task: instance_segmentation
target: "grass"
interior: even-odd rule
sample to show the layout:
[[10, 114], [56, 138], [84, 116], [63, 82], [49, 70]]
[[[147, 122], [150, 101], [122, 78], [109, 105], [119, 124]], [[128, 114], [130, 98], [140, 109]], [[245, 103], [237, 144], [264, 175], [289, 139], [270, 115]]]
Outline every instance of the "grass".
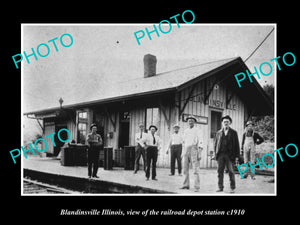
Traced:
[[275, 146], [274, 142], [263, 142], [262, 144], [258, 145], [256, 145], [256, 152], [259, 153], [263, 154], [267, 153], [271, 153], [271, 155], [274, 149], [275, 151]]
[[[256, 150], [257, 156], [260, 160], [261, 164], [262, 164], [261, 159], [264, 154], [269, 153], [273, 155], [275, 159], [275, 156], [273, 152], [274, 149], [275, 151], [275, 146], [274, 142], [265, 142], [261, 144], [256, 146]], [[274, 160], [270, 157], [272, 156], [267, 156], [264, 158], [264, 162], [267, 164], [271, 165], [273, 161]], [[263, 166], [264, 170], [273, 171], [274, 171], [274, 166], [270, 167], [266, 167], [262, 165]]]

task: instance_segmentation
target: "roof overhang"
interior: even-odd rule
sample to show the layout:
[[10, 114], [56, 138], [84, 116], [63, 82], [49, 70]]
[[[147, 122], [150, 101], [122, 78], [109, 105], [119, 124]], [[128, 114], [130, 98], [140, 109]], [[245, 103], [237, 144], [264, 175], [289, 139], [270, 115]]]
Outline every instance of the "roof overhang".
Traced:
[[[80, 103], [65, 105], [64, 104], [63, 109], [71, 109], [75, 110], [76, 109], [90, 107], [100, 105], [115, 103], [120, 102], [142, 98], [150, 96], [155, 96], [168, 93], [176, 92], [176, 86], [171, 88], [160, 90], [152, 90], [154, 91], [145, 92], [123, 96], [115, 97], [111, 98], [88, 101]], [[58, 107], [52, 107], [52, 108], [33, 111], [31, 111], [23, 113], [23, 115], [36, 115], [40, 118], [44, 117], [45, 119], [47, 116], [56, 115], [52, 113], [58, 111], [62, 108]]]

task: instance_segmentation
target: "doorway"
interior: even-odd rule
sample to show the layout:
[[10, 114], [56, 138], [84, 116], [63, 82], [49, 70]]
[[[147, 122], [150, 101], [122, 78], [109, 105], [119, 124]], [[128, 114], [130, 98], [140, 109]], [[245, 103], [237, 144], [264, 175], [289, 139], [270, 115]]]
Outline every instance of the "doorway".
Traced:
[[221, 125], [222, 111], [219, 111], [211, 110], [210, 119], [211, 117], [210, 130], [210, 138], [213, 139], [215, 138], [217, 131], [221, 129]]
[[221, 129], [221, 120], [223, 112], [223, 110], [215, 109], [214, 108], [210, 108], [209, 113], [210, 113], [209, 126], [209, 136], [208, 153], [207, 151], [208, 158], [207, 156], [208, 161], [207, 168], [213, 168], [217, 166], [217, 164], [215, 160], [211, 160], [214, 150], [214, 144], [213, 146], [215, 136], [216, 136], [217, 131]]
[[130, 113], [127, 111], [123, 112], [120, 112], [120, 116], [119, 133], [119, 141], [118, 143], [119, 149], [124, 149], [124, 146], [128, 146], [129, 144], [129, 137], [130, 117]]

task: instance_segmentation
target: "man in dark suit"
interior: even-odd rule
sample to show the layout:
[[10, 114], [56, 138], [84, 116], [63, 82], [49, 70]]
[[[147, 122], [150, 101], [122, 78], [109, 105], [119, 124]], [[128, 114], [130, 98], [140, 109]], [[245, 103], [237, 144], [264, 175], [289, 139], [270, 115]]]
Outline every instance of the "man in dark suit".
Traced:
[[228, 169], [230, 181], [231, 193], [234, 193], [234, 189], [236, 188], [235, 183], [235, 176], [233, 168], [233, 163], [239, 155], [240, 150], [238, 137], [237, 132], [233, 129], [229, 127], [232, 122], [231, 117], [227, 115], [221, 118], [222, 125], [222, 129], [217, 132], [214, 142], [214, 157], [217, 161], [218, 165], [218, 188], [217, 192], [223, 191], [224, 186], [223, 181], [225, 165]]
[[100, 148], [103, 143], [102, 139], [100, 135], [96, 133], [97, 129], [97, 126], [94, 122], [90, 127], [91, 131], [87, 136], [86, 140], [88, 147], [88, 176], [90, 179], [92, 175], [93, 178], [100, 178], [97, 176], [98, 166], [99, 156], [100, 152]]

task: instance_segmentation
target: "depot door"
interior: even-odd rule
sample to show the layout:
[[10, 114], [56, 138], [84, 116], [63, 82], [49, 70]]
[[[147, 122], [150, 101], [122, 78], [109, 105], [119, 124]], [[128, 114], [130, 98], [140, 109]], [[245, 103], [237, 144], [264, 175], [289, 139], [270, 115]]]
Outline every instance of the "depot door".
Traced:
[[129, 112], [121, 112], [120, 114], [119, 135], [119, 141], [118, 145], [120, 150], [120, 148], [124, 149], [124, 146], [128, 146], [129, 144], [129, 138], [130, 116]]
[[216, 137], [216, 132], [221, 129], [221, 126], [222, 110], [214, 109], [210, 108], [210, 112], [209, 127], [209, 141], [207, 155], [208, 153], [208, 162], [207, 166], [208, 168], [212, 168], [217, 166], [217, 164], [215, 160], [211, 160], [212, 155], [214, 150], [213, 146], [215, 135]]

